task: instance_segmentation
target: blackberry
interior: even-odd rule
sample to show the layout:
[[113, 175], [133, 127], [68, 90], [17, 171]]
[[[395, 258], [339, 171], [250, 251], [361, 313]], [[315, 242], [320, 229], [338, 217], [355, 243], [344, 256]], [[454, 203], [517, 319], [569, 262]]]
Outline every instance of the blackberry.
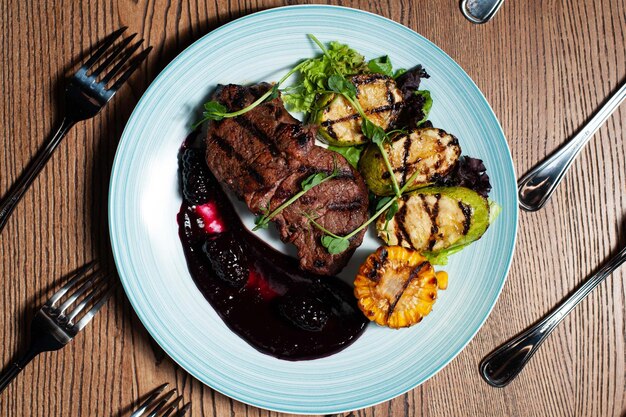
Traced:
[[208, 184], [210, 180], [210, 174], [201, 150], [189, 148], [184, 150], [181, 157], [182, 164], [182, 183], [183, 195], [186, 201], [194, 205], [200, 205], [209, 201], [210, 195]]
[[294, 325], [304, 330], [311, 331], [318, 331], [322, 330], [330, 315], [326, 307], [318, 299], [300, 295], [293, 295], [295, 296], [286, 295], [279, 301], [278, 310], [282, 317]]
[[214, 238], [205, 242], [203, 246], [203, 250], [211, 265], [211, 266], [217, 277], [234, 288], [242, 288], [248, 280], [249, 276], [249, 270], [248, 263], [241, 246], [230, 233], [223, 233]]

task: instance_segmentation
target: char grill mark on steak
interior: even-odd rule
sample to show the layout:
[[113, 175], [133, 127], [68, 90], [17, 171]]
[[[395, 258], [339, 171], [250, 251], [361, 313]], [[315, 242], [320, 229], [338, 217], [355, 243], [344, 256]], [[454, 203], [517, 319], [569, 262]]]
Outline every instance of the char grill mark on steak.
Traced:
[[[312, 214], [321, 225], [336, 234], [345, 235], [361, 225], [368, 217], [368, 193], [364, 181], [343, 156], [315, 145], [315, 128], [304, 126], [285, 110], [281, 100], [277, 98], [256, 107], [242, 116], [210, 123], [207, 139], [207, 162], [217, 179], [228, 186], [240, 198], [245, 201], [252, 212], [259, 214], [267, 208], [274, 209], [301, 190], [301, 182], [310, 175], [320, 172], [331, 174], [336, 165], [340, 175], [313, 188], [273, 218], [282, 240], [293, 244], [297, 247], [301, 268], [321, 275], [333, 275], [343, 268], [356, 248], [361, 244], [365, 230], [350, 239], [349, 249], [341, 254], [331, 256], [321, 244], [322, 232], [311, 224], [305, 214]], [[230, 85], [220, 87], [214, 97], [233, 112], [248, 105], [271, 87], [268, 83], [249, 87]]]
[[244, 116], [240, 116], [232, 119], [242, 127], [250, 132], [251, 136], [255, 137], [265, 145], [267, 146], [272, 156], [276, 157], [281, 154], [275, 143], [262, 131], [249, 120]]
[[229, 157], [233, 158], [244, 166], [247, 173], [261, 186], [266, 186], [265, 181], [262, 175], [258, 172], [250, 165], [243, 165], [244, 159], [240, 154], [235, 151], [233, 147], [229, 144], [222, 138], [216, 135], [212, 135], [212, 139], [227, 155]]

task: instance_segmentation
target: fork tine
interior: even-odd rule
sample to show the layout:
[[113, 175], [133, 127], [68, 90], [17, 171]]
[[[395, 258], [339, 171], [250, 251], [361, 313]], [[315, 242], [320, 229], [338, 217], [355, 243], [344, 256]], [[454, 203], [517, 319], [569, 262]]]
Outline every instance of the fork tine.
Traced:
[[72, 275], [69, 281], [48, 300], [45, 305], [51, 307], [62, 297], [63, 297], [72, 286], [83, 277], [84, 277], [86, 273], [96, 265], [96, 261], [95, 260], [86, 264], [75, 271]]
[[116, 59], [119, 55], [127, 46], [137, 34], [135, 33], [124, 39], [117, 45], [113, 48], [107, 57], [91, 74], [91, 76], [96, 77]]
[[83, 294], [104, 276], [100, 271], [95, 271], [90, 277], [61, 304], [58, 308], [58, 313], [63, 314], [68, 307], [74, 302]]
[[108, 36], [105, 40], [103, 44], [81, 67], [79, 71], [86, 70], [91, 67], [94, 63], [98, 61], [109, 47], [114, 43], [116, 39], [118, 39], [127, 28], [128, 27], [122, 27]]
[[123, 55], [120, 59], [118, 63], [111, 69], [101, 81], [102, 84], [106, 85], [120, 70], [132, 55], [140, 46], [143, 42], [143, 39], [142, 39], [129, 48]]
[[119, 78], [113, 85], [109, 90], [112, 91], [117, 91], [132, 74], [140, 65], [147, 56], [152, 49], [151, 46], [144, 50], [134, 58], [130, 61], [129, 67]]
[[178, 413], [173, 416], [174, 417], [182, 417], [189, 411], [191, 407], [191, 403], [189, 402], [180, 409]]
[[143, 414], [148, 408], [152, 403], [161, 393], [169, 384], [165, 383], [155, 389], [152, 394], [148, 397], [130, 417], [139, 417], [143, 415]]
[[166, 408], [161, 416], [162, 417], [168, 417], [176, 408], [183, 398], [182, 396], [178, 396], [177, 398], [173, 400], [171, 404]]
[[93, 307], [86, 313], [84, 317], [79, 320], [75, 325], [76, 332], [82, 330], [91, 320], [99, 310], [108, 300], [114, 291], [114, 287], [109, 287], [108, 289], [101, 293], [101, 297], [99, 301], [93, 305]]
[[[98, 293], [98, 291], [94, 290], [89, 294], [75, 307], [71, 313], [67, 315], [67, 320], [69, 324], [73, 323], [74, 318], [85, 308]], [[82, 286], [86, 286], [85, 290], [93, 286], [96, 282], [100, 283], [104, 281], [112, 276], [112, 274], [107, 274], [105, 275], [101, 275]], [[80, 292], [73, 300], [71, 298], [66, 301], [66, 303], [70, 304], [78, 298], [78, 296], [82, 295], [85, 291]], [[78, 290], [75, 292], [78, 293], [82, 288]], [[61, 310], [61, 314], [63, 314], [63, 310]], [[90, 283], [89, 287], [86, 285]]]
[[[169, 400], [176, 392], [176, 389], [173, 389], [160, 400], [152, 411], [147, 417], [156, 417]], [[183, 397], [179, 397], [174, 401], [179, 401], [178, 398], [182, 398]]]

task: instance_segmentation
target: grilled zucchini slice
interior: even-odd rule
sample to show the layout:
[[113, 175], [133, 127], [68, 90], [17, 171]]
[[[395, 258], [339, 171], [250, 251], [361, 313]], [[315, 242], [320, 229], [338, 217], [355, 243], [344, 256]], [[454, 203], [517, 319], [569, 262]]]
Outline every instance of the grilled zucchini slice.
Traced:
[[[442, 177], [449, 173], [456, 165], [461, 153], [461, 149], [457, 138], [441, 129], [433, 128], [419, 128], [411, 131], [407, 134], [399, 134], [394, 136], [390, 143], [384, 144], [384, 149], [387, 154], [398, 183], [402, 186], [415, 172], [419, 172], [407, 190], [409, 191], [432, 184], [437, 177]], [[359, 169], [371, 191], [380, 196], [393, 194], [392, 180], [385, 166], [383, 158], [377, 146], [372, 144], [366, 148], [359, 162]]]
[[427, 187], [404, 196], [398, 203], [399, 210], [388, 223], [383, 215], [377, 222], [377, 229], [378, 235], [387, 245], [398, 245], [425, 253], [434, 255], [441, 251], [457, 247], [461, 247], [479, 239], [485, 232], [489, 224], [489, 207], [488, 200], [474, 191], [464, 187]]
[[360, 268], [354, 283], [354, 294], [358, 301], [358, 305], [367, 318], [380, 325], [395, 328], [408, 327], [421, 321], [432, 309], [437, 297], [438, 281], [432, 266], [423, 256], [413, 250], [398, 246], [381, 247], [374, 253], [369, 256]]
[[[361, 131], [361, 118], [358, 112], [340, 95], [327, 95], [320, 98], [321, 104], [317, 106], [321, 108], [314, 119], [320, 126], [319, 131], [323, 139], [331, 145], [340, 146], [351, 146], [366, 143], [367, 139]], [[379, 74], [361, 74], [350, 77], [357, 90], [357, 99], [370, 120], [375, 124], [385, 129], [396, 119], [403, 96], [392, 78]]]

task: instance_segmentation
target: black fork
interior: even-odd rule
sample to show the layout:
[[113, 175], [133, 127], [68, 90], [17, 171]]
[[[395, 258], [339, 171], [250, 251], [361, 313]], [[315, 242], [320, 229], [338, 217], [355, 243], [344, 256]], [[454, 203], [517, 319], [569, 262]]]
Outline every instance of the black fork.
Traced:
[[170, 400], [176, 393], [176, 389], [171, 390], [160, 399], [159, 397], [168, 384], [166, 383], [156, 388], [144, 402], [132, 413], [130, 417], [181, 417], [187, 414], [187, 413], [191, 407], [191, 403], [187, 403], [181, 408], [176, 411], [179, 403], [183, 400], [182, 396], [179, 396], [170, 402]]
[[[134, 57], [132, 57], [144, 40], [141, 40], [130, 46], [136, 34], [130, 35], [115, 46], [115, 42], [127, 28], [124, 27], [109, 35], [102, 44], [68, 81], [65, 91], [66, 112], [56, 132], [46, 143], [0, 203], [0, 233], [13, 210], [25, 192], [35, 179], [51, 156], [53, 152], [72, 126], [78, 122], [94, 117], [106, 104], [139, 66], [149, 53], [152, 47], [148, 47]], [[109, 70], [102, 76], [105, 69]], [[115, 78], [122, 71], [121, 75]]]
[[[25, 354], [17, 361], [5, 369], [0, 375], [0, 391], [1, 393], [29, 362], [42, 352], [59, 350], [73, 339], [91, 320], [113, 293], [114, 289], [111, 283], [111, 274], [105, 274], [94, 268], [96, 264], [92, 262], [75, 271], [69, 281], [46, 302], [33, 318], [31, 329], [31, 345]], [[74, 291], [63, 303], [59, 302], [70, 290]], [[69, 310], [70, 306], [75, 304], [80, 298], [81, 300], [73, 309]], [[86, 307], [90, 308], [83, 314]]]

